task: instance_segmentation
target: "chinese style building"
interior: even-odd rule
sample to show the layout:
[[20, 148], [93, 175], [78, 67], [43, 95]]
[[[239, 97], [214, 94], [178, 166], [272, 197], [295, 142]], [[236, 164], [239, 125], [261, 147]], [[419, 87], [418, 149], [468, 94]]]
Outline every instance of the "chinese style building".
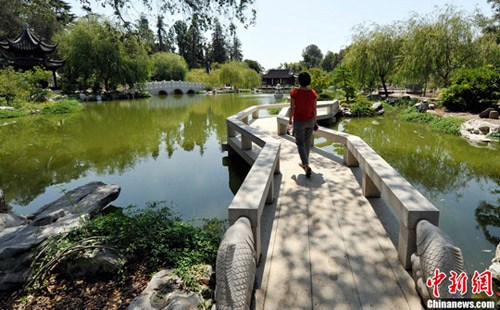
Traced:
[[296, 83], [296, 77], [291, 70], [287, 69], [270, 69], [267, 73], [263, 75], [262, 80], [264, 86], [270, 86], [274, 87], [279, 84], [284, 87], [294, 86]]
[[56, 76], [56, 70], [64, 65], [64, 61], [51, 59], [55, 52], [57, 45], [53, 45], [43, 42], [30, 32], [27, 26], [26, 26], [18, 37], [12, 40], [0, 41], [0, 66], [11, 66], [16, 70], [30, 70], [37, 66], [38, 66], [53, 73], [54, 86], [57, 87]]

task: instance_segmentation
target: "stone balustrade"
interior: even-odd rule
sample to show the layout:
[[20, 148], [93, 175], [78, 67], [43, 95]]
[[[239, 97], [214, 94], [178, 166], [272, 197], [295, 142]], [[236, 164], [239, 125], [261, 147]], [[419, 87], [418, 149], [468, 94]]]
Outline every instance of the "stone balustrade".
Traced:
[[182, 81], [176, 81], [170, 80], [172, 81], [155, 81], [146, 83], [146, 90], [150, 92], [153, 95], [157, 95], [162, 93], [162, 92], [169, 95], [174, 94], [181, 94], [196, 93], [203, 90], [204, 86], [202, 83], [198, 83]]

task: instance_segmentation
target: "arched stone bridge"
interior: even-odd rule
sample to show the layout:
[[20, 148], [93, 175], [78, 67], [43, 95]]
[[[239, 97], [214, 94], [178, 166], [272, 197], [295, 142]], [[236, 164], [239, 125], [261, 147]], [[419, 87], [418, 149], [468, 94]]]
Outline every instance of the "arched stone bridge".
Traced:
[[204, 84], [199, 83], [180, 81], [163, 81], [158, 81], [150, 82], [146, 83], [146, 89], [153, 95], [162, 95], [183, 94], [196, 93], [204, 89]]

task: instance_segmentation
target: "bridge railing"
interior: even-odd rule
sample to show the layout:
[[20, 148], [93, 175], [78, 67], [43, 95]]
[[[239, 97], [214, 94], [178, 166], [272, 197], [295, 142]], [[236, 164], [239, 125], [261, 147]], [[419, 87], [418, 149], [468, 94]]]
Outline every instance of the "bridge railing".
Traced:
[[261, 252], [261, 233], [260, 220], [264, 207], [266, 203], [272, 203], [274, 199], [274, 174], [279, 172], [280, 167], [279, 163], [280, 147], [279, 141], [258, 130], [248, 125], [251, 118], [258, 118], [260, 110], [271, 108], [282, 108], [288, 104], [277, 104], [275, 105], [253, 106], [234, 115], [226, 118], [228, 138], [227, 142], [231, 149], [237, 153], [252, 166], [243, 183], [234, 198], [228, 209], [229, 215], [229, 224], [231, 225], [237, 221], [239, 217], [246, 217], [250, 220], [252, 231], [254, 236], [256, 259], [258, 263]]
[[[411, 256], [416, 250], [416, 225], [421, 220], [426, 220], [437, 226], [439, 221], [439, 210], [418, 191], [364, 141], [359, 137], [319, 126], [315, 134], [331, 141], [342, 144], [344, 148], [343, 163], [349, 167], [360, 167], [362, 171], [362, 192], [365, 197], [370, 198], [383, 197], [389, 206], [394, 210], [400, 221], [399, 228], [399, 235], [397, 247], [399, 260], [405, 269], [411, 269]], [[285, 134], [288, 121], [289, 108], [283, 108], [277, 118], [279, 135]]]
[[[276, 104], [252, 106], [226, 119], [228, 136], [227, 145], [248, 163], [253, 166], [252, 167], [228, 209], [229, 215], [229, 224], [231, 225], [237, 221], [239, 217], [246, 217], [250, 220], [255, 242], [256, 260], [260, 258], [261, 251], [260, 224], [260, 219], [266, 202], [271, 204], [274, 199], [274, 182], [273, 173], [279, 173], [279, 161], [280, 143], [275, 139], [262, 132], [255, 128], [248, 125], [251, 119], [255, 119], [259, 117], [259, 111], [272, 108], [284, 108], [289, 107], [289, 103]], [[327, 108], [329, 114], [330, 110], [338, 108], [338, 101], [325, 101], [323, 102], [318, 102], [318, 108]], [[286, 124], [284, 130], [278, 122], [276, 130], [282, 134], [286, 133]]]

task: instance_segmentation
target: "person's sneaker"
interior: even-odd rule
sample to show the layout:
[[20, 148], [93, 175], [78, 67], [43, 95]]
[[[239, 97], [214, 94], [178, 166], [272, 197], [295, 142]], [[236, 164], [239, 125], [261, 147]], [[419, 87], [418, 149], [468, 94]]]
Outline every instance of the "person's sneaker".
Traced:
[[310, 178], [312, 173], [312, 171], [310, 167], [307, 167], [306, 172], [306, 178]]

